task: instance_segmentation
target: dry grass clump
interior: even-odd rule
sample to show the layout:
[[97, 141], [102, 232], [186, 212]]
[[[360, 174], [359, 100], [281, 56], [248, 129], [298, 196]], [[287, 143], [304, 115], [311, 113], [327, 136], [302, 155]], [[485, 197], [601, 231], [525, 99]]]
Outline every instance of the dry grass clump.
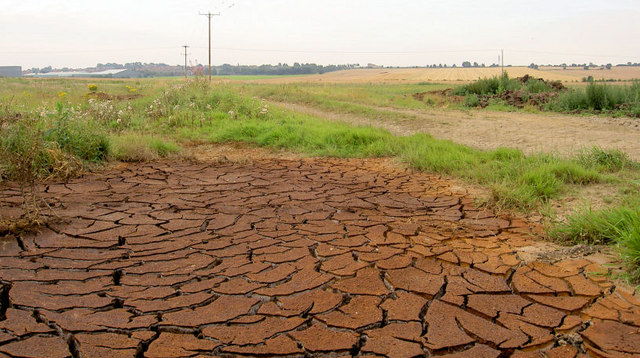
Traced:
[[111, 157], [116, 160], [127, 162], [141, 162], [154, 160], [166, 157], [180, 151], [180, 147], [173, 143], [165, 141], [157, 137], [134, 134], [112, 137], [111, 142]]

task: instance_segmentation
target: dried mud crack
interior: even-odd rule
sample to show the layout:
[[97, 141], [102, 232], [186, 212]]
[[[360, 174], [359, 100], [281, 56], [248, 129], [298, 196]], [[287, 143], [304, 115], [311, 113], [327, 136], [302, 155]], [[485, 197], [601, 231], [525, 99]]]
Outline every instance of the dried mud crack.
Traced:
[[[66, 222], [53, 224], [39, 232], [0, 240], [0, 357], [180, 357], [203, 356], [352, 356], [535, 357], [638, 356], [640, 352], [640, 301], [607, 281], [600, 266], [585, 259], [569, 259], [553, 264], [537, 261], [523, 263], [516, 249], [533, 244], [541, 228], [520, 219], [498, 216], [475, 207], [471, 198], [451, 192], [449, 182], [436, 176], [391, 168], [376, 161], [317, 159], [296, 160], [261, 159], [251, 163], [202, 163], [164, 162], [133, 165], [62, 184], [50, 184], [46, 195]], [[19, 192], [7, 188], [3, 193], [7, 203], [18, 203]]]

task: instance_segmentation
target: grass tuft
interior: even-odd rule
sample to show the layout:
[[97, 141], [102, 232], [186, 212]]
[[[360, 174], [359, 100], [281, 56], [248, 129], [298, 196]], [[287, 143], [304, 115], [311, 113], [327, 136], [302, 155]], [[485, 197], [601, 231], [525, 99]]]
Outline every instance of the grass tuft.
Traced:
[[609, 173], [618, 172], [627, 168], [636, 168], [640, 165], [630, 159], [627, 154], [619, 150], [606, 150], [598, 147], [594, 147], [583, 151], [577, 156], [578, 163], [587, 168], [590, 168]]
[[111, 155], [111, 159], [127, 162], [141, 162], [154, 160], [165, 157], [171, 154], [178, 153], [181, 148], [174, 143], [162, 140], [161, 138], [136, 134], [128, 134], [124, 135], [111, 137], [111, 144], [112, 148]]
[[594, 210], [588, 207], [568, 217], [566, 222], [556, 225], [549, 233], [549, 237], [562, 243], [582, 243], [592, 245], [616, 245], [627, 267], [627, 273], [631, 281], [640, 282], [640, 202], [632, 202], [616, 207], [599, 210]]

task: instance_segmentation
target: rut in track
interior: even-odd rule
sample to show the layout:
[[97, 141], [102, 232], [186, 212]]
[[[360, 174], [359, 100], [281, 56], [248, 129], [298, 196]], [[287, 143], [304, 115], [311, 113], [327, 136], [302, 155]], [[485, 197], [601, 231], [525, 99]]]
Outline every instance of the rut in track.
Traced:
[[[471, 198], [453, 193], [447, 181], [436, 176], [388, 168], [376, 161], [318, 159], [296, 160], [263, 159], [243, 164], [224, 162], [197, 163], [167, 162], [134, 165], [47, 187], [46, 196], [66, 222], [53, 225], [37, 234], [4, 238], [0, 243], [0, 357], [170, 357], [224, 355], [350, 356], [543, 357], [574, 357], [586, 354], [622, 357], [640, 355], [640, 311], [638, 299], [607, 282], [600, 267], [585, 259], [571, 259], [552, 264], [541, 262], [522, 263], [515, 249], [534, 243], [539, 228], [519, 219], [500, 217], [475, 207]], [[19, 202], [19, 192], [9, 189], [3, 192], [6, 205]]]

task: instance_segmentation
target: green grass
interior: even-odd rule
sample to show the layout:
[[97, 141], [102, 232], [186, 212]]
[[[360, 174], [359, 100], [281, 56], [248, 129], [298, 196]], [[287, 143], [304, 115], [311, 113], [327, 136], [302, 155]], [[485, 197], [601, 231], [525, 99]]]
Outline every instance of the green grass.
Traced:
[[549, 110], [562, 112], [581, 111], [590, 111], [600, 113], [624, 114], [634, 116], [640, 116], [640, 81], [636, 80], [629, 85], [619, 86], [614, 86], [593, 82], [583, 88], [573, 88], [559, 95], [557, 99], [549, 103], [547, 107]]
[[556, 226], [548, 233], [551, 238], [565, 244], [582, 243], [592, 245], [615, 245], [627, 267], [627, 273], [631, 282], [640, 282], [640, 202], [636, 199], [619, 206], [598, 210], [588, 207], [570, 216], [567, 221]]
[[[275, 101], [311, 105], [323, 109], [349, 113], [360, 113], [365, 115], [376, 114], [366, 108], [377, 107], [386, 107], [398, 109], [419, 109], [427, 107], [429, 104], [415, 98], [413, 94], [448, 88], [446, 85], [432, 84], [428, 83], [422, 84], [409, 84], [405, 85], [393, 84], [316, 84], [303, 83], [287, 85], [257, 84], [242, 87], [242, 91], [248, 94]], [[393, 113], [387, 111], [386, 115]]]
[[628, 168], [635, 169], [639, 168], [638, 163], [630, 160], [627, 154], [619, 150], [604, 150], [594, 146], [593, 148], [584, 150], [576, 156], [578, 161], [583, 167], [588, 168], [595, 169], [601, 172], [618, 172]]

